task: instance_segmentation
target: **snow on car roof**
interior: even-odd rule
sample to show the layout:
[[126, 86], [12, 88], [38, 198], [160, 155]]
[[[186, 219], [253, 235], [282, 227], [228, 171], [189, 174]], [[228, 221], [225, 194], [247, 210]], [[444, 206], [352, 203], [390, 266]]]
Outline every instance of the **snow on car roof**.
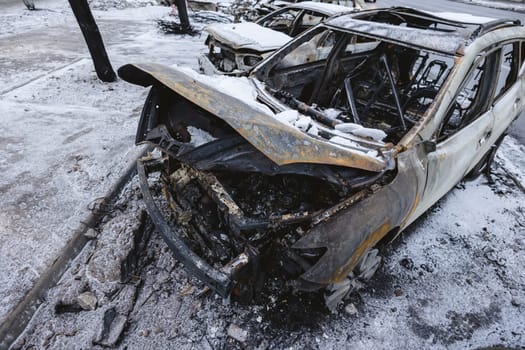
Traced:
[[465, 38], [457, 33], [440, 31], [429, 29], [421, 29], [363, 20], [353, 19], [349, 16], [340, 16], [326, 21], [325, 24], [329, 26], [351, 31], [370, 37], [380, 38], [423, 48], [434, 51], [450, 54], [456, 54], [458, 50], [465, 42]]
[[330, 16], [338, 13], [351, 11], [355, 9], [352, 7], [345, 6], [334, 4], [309, 1], [300, 2], [289, 6], [286, 8], [294, 8], [319, 12]]
[[249, 49], [261, 52], [264, 52], [274, 50], [289, 42], [292, 38], [284, 33], [278, 32], [273, 30], [251, 22], [242, 22], [244, 23], [222, 24], [214, 24], [206, 27], [204, 30], [214, 37], [219, 41], [227, 43], [235, 49]]
[[484, 24], [496, 20], [495, 18], [476, 16], [466, 13], [444, 12], [440, 12], [420, 11], [430, 15], [451, 21], [468, 24]]

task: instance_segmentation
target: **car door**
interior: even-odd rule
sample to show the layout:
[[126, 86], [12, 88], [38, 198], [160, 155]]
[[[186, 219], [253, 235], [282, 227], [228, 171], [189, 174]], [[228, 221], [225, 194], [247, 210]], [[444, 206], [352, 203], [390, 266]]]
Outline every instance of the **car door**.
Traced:
[[[514, 118], [516, 117], [521, 109], [524, 102], [522, 81], [517, 79], [521, 61], [524, 59], [520, 55], [520, 41], [506, 43], [502, 47], [502, 54], [500, 68], [500, 72], [495, 92], [495, 97], [493, 105], [494, 121], [494, 128], [492, 136], [494, 140], [500, 137], [505, 131]], [[523, 73], [519, 76], [523, 77]]]
[[449, 191], [457, 184], [490, 148], [489, 140], [492, 134], [494, 126], [494, 114], [491, 106], [491, 102], [498, 74], [498, 65], [502, 51], [498, 49], [487, 54], [479, 56], [458, 90], [438, 132], [436, 149], [428, 154], [427, 180], [422, 200], [422, 207], [428, 208]]

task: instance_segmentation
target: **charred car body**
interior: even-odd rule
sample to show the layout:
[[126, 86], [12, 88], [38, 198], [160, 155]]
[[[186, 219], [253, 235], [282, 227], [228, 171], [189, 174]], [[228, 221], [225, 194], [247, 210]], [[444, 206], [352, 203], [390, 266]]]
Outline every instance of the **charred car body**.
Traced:
[[202, 71], [207, 74], [214, 74], [245, 75], [253, 66], [301, 33], [319, 23], [325, 18], [339, 13], [351, 11], [352, 8], [333, 4], [305, 1], [282, 8], [258, 19], [255, 23], [249, 22], [226, 24], [214, 24], [204, 28], [209, 34], [205, 42], [208, 47], [208, 53], [199, 57], [199, 65]]
[[[257, 13], [261, 16], [269, 13], [288, 5], [292, 3], [303, 2], [299, 0], [270, 0], [260, 4], [260, 6], [256, 8]], [[358, 9], [363, 9], [363, 0], [334, 0], [332, 1], [320, 1], [326, 3], [330, 3], [339, 5], [352, 7]], [[364, 3], [375, 3], [377, 0], [364, 0]]]
[[[253, 70], [250, 77], [204, 76], [189, 70], [150, 64], [126, 65], [118, 72], [126, 81], [152, 87], [141, 116], [136, 143], [152, 143], [162, 151], [161, 156], [139, 163], [141, 184], [150, 214], [167, 242], [186, 267], [220, 295], [227, 296], [234, 286], [254, 285], [263, 267], [276, 262], [297, 289], [309, 291], [328, 289], [327, 304], [332, 308], [362, 280], [371, 276], [379, 263], [374, 247], [380, 241], [397, 235], [467, 175], [474, 175], [488, 165], [508, 126], [524, 107], [522, 95], [525, 87], [523, 69], [525, 30], [518, 22], [448, 14], [437, 15], [406, 8], [390, 8], [334, 17], [308, 31], [276, 52]], [[161, 184], [171, 212], [162, 211], [156, 203], [162, 199], [150, 189]]]

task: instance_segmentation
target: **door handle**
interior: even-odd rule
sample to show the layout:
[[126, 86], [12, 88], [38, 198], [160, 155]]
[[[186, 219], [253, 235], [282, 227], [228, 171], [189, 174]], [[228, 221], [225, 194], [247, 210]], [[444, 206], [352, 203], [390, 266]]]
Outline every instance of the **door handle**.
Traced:
[[483, 135], [478, 141], [479, 146], [482, 146], [487, 140], [491, 135], [491, 131], [488, 131], [483, 134]]
[[519, 106], [521, 103], [521, 98], [519, 97], [517, 97], [514, 102], [514, 108], [520, 107]]

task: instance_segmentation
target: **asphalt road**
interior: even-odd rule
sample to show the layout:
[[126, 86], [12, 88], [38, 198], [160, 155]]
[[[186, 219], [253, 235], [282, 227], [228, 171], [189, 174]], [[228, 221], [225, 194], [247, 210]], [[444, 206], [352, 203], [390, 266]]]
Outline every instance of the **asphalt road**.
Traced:
[[[384, 7], [395, 6], [408, 6], [418, 8], [429, 11], [438, 12], [459, 12], [488, 17], [519, 19], [523, 23], [525, 23], [525, 13], [521, 13], [510, 11], [488, 8], [482, 6], [472, 5], [455, 1], [445, 0], [422, 1], [412, 0], [378, 0], [376, 4], [378, 6]], [[521, 144], [525, 144], [525, 113], [524, 111], [511, 127], [510, 134], [518, 140]]]
[[426, 1], [416, 0], [378, 0], [376, 4], [381, 7], [398, 6], [408, 6], [418, 8], [429, 11], [448, 12], [460, 12], [489, 17], [502, 18], [516, 18], [525, 22], [525, 14], [521, 13], [490, 8], [458, 2], [459, 1], [441, 0]]

